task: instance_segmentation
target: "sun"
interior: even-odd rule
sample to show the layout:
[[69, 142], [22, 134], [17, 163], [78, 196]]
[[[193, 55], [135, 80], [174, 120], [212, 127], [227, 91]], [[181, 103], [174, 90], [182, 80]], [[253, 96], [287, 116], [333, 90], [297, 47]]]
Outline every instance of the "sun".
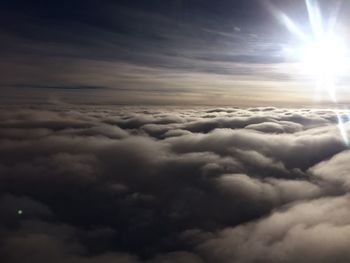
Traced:
[[334, 9], [327, 15], [327, 19], [324, 19], [319, 4], [317, 0], [305, 0], [307, 12], [310, 21], [304, 25], [299, 25], [284, 13], [271, 4], [267, 5], [268, 9], [287, 29], [293, 37], [293, 45], [283, 47], [287, 60], [291, 61], [293, 66], [297, 66], [297, 73], [309, 79], [314, 79], [318, 86], [324, 90], [331, 90], [335, 88], [336, 82], [349, 73], [350, 65], [350, 50], [345, 43], [349, 40], [344, 38], [347, 35], [342, 26], [338, 22], [338, 17], [341, 6], [340, 2], [334, 5]]
[[339, 35], [331, 34], [326, 34], [317, 38], [315, 37], [304, 42], [296, 49], [297, 62], [297, 66], [300, 73], [308, 79], [313, 80], [315, 84], [315, 90], [316, 94], [315, 97], [319, 97], [323, 92], [327, 92], [333, 102], [337, 102], [336, 89], [337, 91], [337, 82], [343, 78], [348, 72], [350, 68], [349, 51], [344, 41]]
[[[345, 43], [349, 44], [349, 38], [345, 42], [346, 31], [342, 30], [343, 27], [338, 23], [338, 17], [343, 1], [339, 1], [333, 5], [333, 9], [329, 14], [328, 19], [324, 20], [322, 14], [319, 4], [317, 0], [305, 0], [309, 21], [305, 28], [312, 29], [306, 32], [284, 13], [268, 2], [267, 6], [269, 11], [284, 24], [286, 28], [295, 38], [299, 44], [293, 47], [285, 47], [284, 49], [287, 58], [291, 59], [293, 66], [298, 66], [298, 76], [302, 76], [314, 80], [316, 85], [313, 85], [315, 92], [315, 98], [319, 101], [322, 93], [327, 92], [335, 108], [339, 102], [336, 95], [338, 87], [345, 87], [340, 83], [349, 77], [350, 69], [350, 50]], [[342, 115], [345, 112], [335, 109], [338, 120], [338, 127], [346, 145], [350, 147], [350, 140], [345, 123], [350, 121], [344, 121]], [[347, 111], [347, 115], [350, 116], [350, 111]]]
[[347, 48], [342, 39], [333, 35], [325, 36], [314, 41], [308, 42], [301, 48], [300, 61], [300, 65], [303, 72], [319, 80], [329, 81], [342, 75], [346, 73], [349, 66], [349, 62], [347, 58]]

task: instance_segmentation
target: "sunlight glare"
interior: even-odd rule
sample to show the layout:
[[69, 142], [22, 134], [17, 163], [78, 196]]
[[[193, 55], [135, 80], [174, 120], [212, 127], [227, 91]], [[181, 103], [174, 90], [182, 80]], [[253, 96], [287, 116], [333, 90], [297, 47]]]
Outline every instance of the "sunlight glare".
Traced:
[[346, 47], [342, 41], [338, 38], [334, 36], [327, 36], [329, 37], [324, 37], [314, 42], [309, 43], [305, 45], [301, 52], [301, 66], [303, 71], [307, 74], [309, 74], [315, 77], [319, 80], [320, 78], [325, 80], [339, 76], [345, 73], [348, 68], [347, 53]]

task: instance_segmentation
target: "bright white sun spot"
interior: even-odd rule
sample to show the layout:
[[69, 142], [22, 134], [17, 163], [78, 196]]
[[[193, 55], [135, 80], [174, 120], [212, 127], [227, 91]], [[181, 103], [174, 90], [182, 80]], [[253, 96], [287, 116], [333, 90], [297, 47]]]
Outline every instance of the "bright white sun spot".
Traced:
[[300, 59], [301, 67], [304, 72], [305, 73], [314, 77], [318, 80], [322, 79], [325, 81], [330, 79], [328, 78], [334, 78], [344, 74], [348, 70], [349, 64], [347, 57], [347, 50], [345, 44], [338, 38], [334, 36], [330, 36], [328, 37], [324, 37], [313, 42], [308, 42], [301, 50]]

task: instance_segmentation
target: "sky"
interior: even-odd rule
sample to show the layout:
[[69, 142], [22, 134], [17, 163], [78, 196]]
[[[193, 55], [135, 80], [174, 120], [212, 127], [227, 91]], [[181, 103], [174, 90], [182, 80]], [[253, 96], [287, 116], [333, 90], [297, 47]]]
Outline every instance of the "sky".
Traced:
[[[316, 94], [321, 99], [315, 99], [315, 80], [298, 67], [296, 59], [285, 51], [300, 45], [300, 40], [289, 30], [281, 19], [281, 13], [287, 16], [306, 34], [312, 34], [307, 7], [303, 0], [291, 1], [243, 0], [184, 0], [94, 1], [90, 0], [56, 1], [16, 1], [1, 1], [0, 60], [1, 77], [0, 84], [3, 102], [12, 103], [32, 102], [41, 103], [65, 102], [106, 104], [144, 104], [254, 106], [272, 105], [277, 106], [300, 105], [313, 107], [318, 104], [331, 103], [327, 94]], [[346, 36], [347, 11], [350, 7], [348, 2], [344, 1], [338, 11], [338, 24], [342, 35]], [[339, 6], [340, 1], [319, 1], [322, 16], [328, 19]], [[341, 102], [348, 101], [346, 76], [337, 81]]]

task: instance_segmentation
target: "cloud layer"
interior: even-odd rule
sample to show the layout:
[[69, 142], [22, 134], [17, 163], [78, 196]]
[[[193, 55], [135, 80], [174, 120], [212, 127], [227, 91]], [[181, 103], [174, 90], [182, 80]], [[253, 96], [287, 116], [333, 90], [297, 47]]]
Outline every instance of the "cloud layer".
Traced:
[[350, 154], [336, 126], [336, 117], [331, 110], [260, 108], [195, 108], [191, 109], [144, 107], [72, 106], [64, 105], [43, 109], [31, 106], [2, 108], [0, 116], [0, 207], [2, 215], [0, 219], [0, 258], [2, 262], [86, 262], [165, 263], [172, 262], [349, 262], [350, 226], [348, 159]]

